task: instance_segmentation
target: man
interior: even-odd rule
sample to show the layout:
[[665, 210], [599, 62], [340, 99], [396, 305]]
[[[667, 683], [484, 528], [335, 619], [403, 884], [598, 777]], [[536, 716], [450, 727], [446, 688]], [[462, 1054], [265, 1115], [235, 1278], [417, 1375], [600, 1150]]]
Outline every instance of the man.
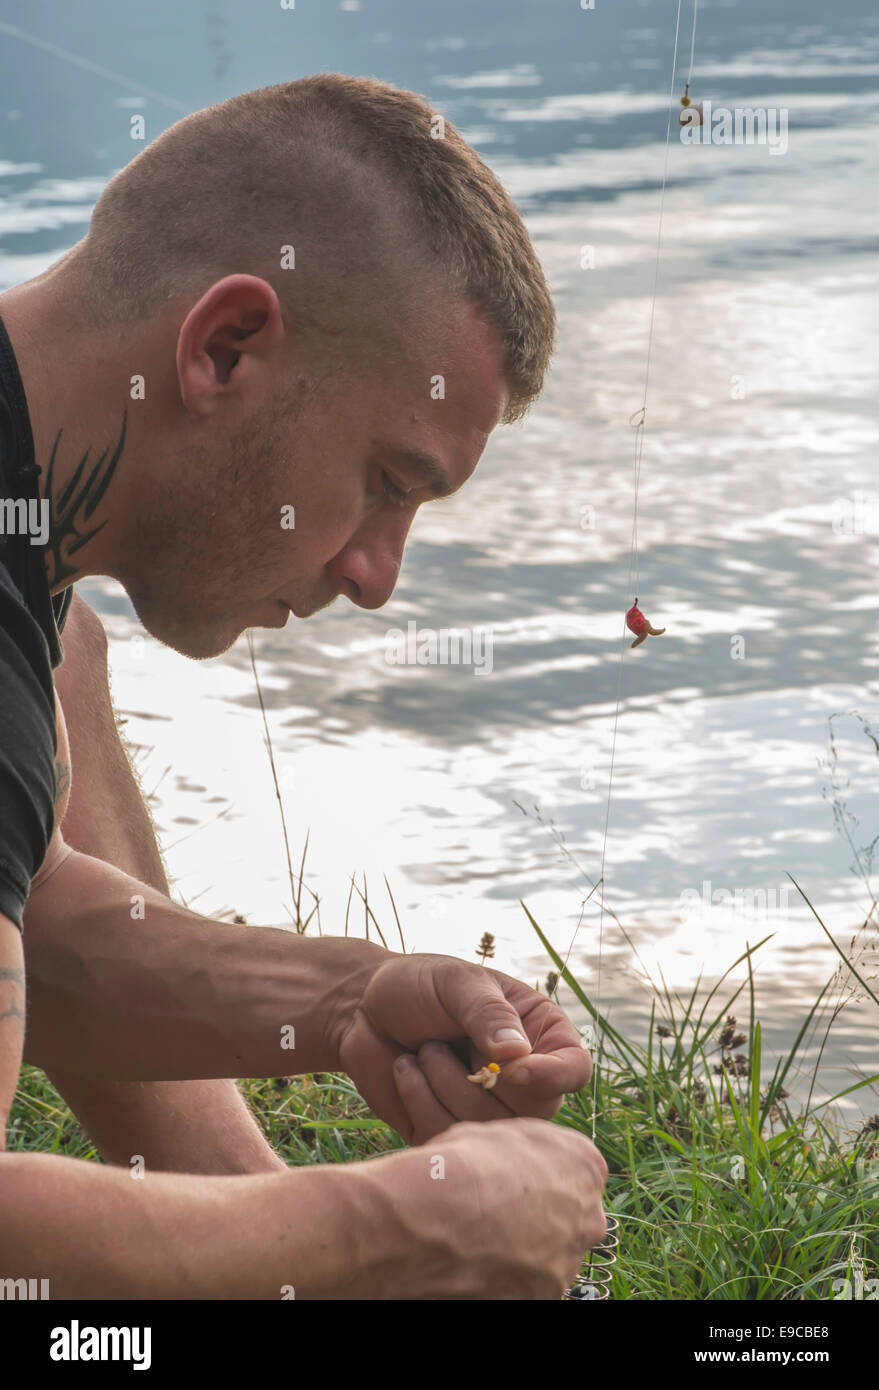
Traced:
[[[89, 573], [117, 578], [150, 633], [193, 659], [221, 654], [248, 627], [308, 617], [341, 595], [370, 610], [389, 600], [417, 506], [463, 486], [497, 423], [518, 418], [539, 390], [552, 346], [554, 311], [517, 210], [473, 150], [416, 96], [369, 80], [326, 74], [246, 94], [177, 122], [112, 180], [97, 203], [86, 238], [45, 274], [0, 296], [0, 464], [6, 526], [0, 575], [0, 1120], [5, 1124], [22, 1056], [47, 1070], [110, 1164], [107, 1168], [47, 1155], [0, 1153], [0, 1274], [32, 1270], [50, 1279], [52, 1297], [275, 1298], [291, 1284], [298, 1298], [557, 1298], [605, 1227], [600, 1200], [607, 1166], [584, 1136], [544, 1122], [591, 1073], [578, 1033], [553, 1003], [501, 973], [439, 955], [394, 955], [368, 942], [241, 928], [202, 917], [171, 902], [146, 810], [118, 739], [108, 691], [103, 627], [70, 586]], [[291, 1055], [299, 1072], [346, 1070], [368, 1103], [413, 1146], [369, 1163], [289, 1170], [266, 1144], [230, 1078], [289, 1071]], [[467, 1082], [469, 1067], [503, 1064], [494, 1090]], [[146, 1181], [132, 1183], [127, 1167], [136, 1153], [146, 1162]], [[281, 1049], [292, 1026], [296, 1052]]]

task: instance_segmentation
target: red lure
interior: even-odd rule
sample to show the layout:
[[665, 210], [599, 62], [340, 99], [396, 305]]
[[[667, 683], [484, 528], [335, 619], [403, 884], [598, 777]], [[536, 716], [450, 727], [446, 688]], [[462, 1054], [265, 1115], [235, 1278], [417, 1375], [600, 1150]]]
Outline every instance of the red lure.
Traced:
[[637, 606], [638, 598], [636, 597], [634, 606], [626, 614], [626, 625], [636, 636], [636, 640], [630, 645], [635, 648], [645, 641], [648, 635], [662, 635], [667, 629], [655, 629]]

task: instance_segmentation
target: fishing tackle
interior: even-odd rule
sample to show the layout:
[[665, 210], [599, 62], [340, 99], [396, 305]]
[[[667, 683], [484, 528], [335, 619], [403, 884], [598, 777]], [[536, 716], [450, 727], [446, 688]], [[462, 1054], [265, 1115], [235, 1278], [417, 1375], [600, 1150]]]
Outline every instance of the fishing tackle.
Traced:
[[684, 95], [681, 99], [681, 107], [683, 108], [679, 114], [679, 125], [691, 127], [704, 124], [704, 111], [702, 102], [693, 104], [689, 95], [689, 83], [687, 83]]
[[608, 1299], [613, 1271], [612, 1267], [616, 1263], [619, 1244], [619, 1220], [608, 1214], [606, 1218], [607, 1232], [604, 1240], [591, 1250], [584, 1270], [563, 1296], [565, 1301], [591, 1301]]
[[633, 649], [645, 641], [648, 635], [661, 635], [666, 632], [665, 628], [660, 629], [654, 628], [638, 607], [638, 599], [636, 596], [634, 605], [626, 614], [626, 625], [636, 636], [636, 640], [631, 645]]

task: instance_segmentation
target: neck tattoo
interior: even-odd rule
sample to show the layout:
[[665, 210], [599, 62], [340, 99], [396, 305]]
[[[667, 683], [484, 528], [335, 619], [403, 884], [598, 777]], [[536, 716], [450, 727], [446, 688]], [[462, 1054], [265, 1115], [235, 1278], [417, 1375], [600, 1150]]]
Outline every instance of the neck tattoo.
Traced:
[[87, 530], [81, 529], [92, 517], [104, 497], [124, 448], [128, 412], [124, 410], [121, 430], [112, 454], [107, 447], [86, 472], [90, 448], [86, 450], [65, 488], [56, 498], [53, 487], [55, 462], [63, 430], [59, 430], [53, 445], [46, 478], [46, 495], [50, 502], [50, 525], [46, 556], [47, 576], [50, 589], [74, 580], [80, 571], [72, 557], [105, 526], [108, 518]]

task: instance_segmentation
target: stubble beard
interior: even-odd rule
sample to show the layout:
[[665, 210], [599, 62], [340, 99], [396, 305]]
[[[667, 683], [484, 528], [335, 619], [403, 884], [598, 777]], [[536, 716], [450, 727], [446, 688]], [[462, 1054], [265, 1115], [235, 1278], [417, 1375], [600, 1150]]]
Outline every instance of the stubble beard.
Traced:
[[222, 461], [208, 446], [192, 445], [174, 462], [175, 483], [147, 501], [145, 515], [138, 517], [132, 574], [122, 580], [143, 627], [157, 640], [191, 659], [205, 660], [226, 653], [255, 617], [254, 611], [279, 584], [280, 514], [272, 514], [268, 498], [279, 489], [274, 481], [282, 458], [290, 453], [288, 416], [285, 452], [280, 417], [274, 412], [268, 421], [250, 418], [227, 443]]

